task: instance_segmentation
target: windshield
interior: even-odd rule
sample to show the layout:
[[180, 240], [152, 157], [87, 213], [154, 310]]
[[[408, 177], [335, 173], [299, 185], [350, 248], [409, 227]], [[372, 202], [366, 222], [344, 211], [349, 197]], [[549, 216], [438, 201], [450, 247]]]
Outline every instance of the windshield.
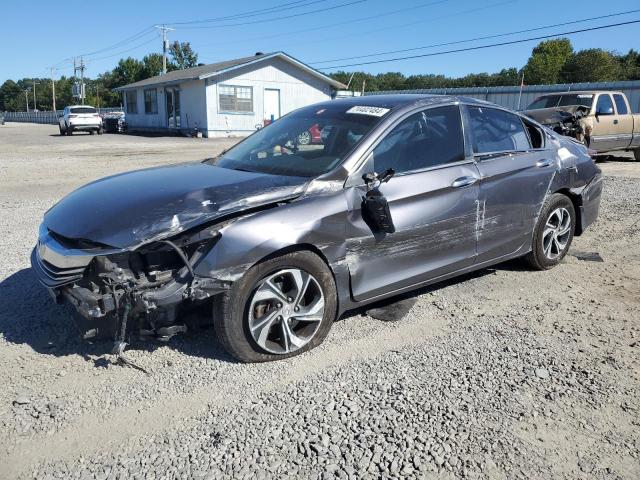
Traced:
[[528, 107], [529, 110], [540, 109], [545, 108], [556, 107], [559, 97], [560, 96], [554, 95], [553, 96], [539, 97], [532, 102]]
[[589, 107], [591, 107], [593, 102], [593, 94], [572, 94], [570, 95], [562, 95], [558, 106], [575, 106], [579, 105]]
[[97, 113], [96, 109], [91, 107], [75, 107], [77, 108], [72, 108], [70, 109], [70, 113], [77, 114], [93, 114]]
[[213, 161], [216, 165], [224, 168], [289, 176], [314, 177], [327, 172], [339, 165], [364, 136], [372, 130], [389, 110], [385, 108], [371, 107], [358, 107], [337, 103], [333, 105], [322, 105], [302, 108], [276, 121], [255, 133]]
[[566, 106], [576, 106], [580, 105], [582, 106], [591, 107], [593, 102], [593, 94], [565, 94], [561, 95], [552, 95], [540, 97], [530, 104], [528, 108], [530, 110], [555, 107], [557, 106], [561, 107]]

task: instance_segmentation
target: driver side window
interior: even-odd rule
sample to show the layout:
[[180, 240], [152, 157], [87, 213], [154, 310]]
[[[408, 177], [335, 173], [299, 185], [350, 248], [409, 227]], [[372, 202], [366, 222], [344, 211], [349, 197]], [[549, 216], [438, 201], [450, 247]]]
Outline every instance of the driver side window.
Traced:
[[412, 115], [399, 124], [375, 147], [373, 154], [375, 171], [379, 173], [391, 168], [398, 174], [464, 160], [464, 142], [459, 107], [454, 105], [428, 109]]

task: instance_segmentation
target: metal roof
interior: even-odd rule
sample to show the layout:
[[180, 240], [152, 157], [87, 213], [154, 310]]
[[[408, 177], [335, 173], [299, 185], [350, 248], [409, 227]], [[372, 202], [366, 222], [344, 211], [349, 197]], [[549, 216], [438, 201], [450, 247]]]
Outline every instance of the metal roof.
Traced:
[[181, 70], [176, 70], [116, 88], [113, 90], [120, 91], [135, 88], [154, 85], [173, 84], [188, 80], [204, 79], [242, 67], [258, 63], [269, 59], [278, 58], [286, 61], [338, 89], [347, 88], [344, 84], [333, 79], [283, 52], [273, 52], [214, 63]]

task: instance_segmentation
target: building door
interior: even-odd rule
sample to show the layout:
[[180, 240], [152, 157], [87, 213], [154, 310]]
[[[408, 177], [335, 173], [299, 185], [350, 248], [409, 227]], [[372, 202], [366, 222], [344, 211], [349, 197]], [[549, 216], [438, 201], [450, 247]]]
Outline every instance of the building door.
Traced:
[[280, 89], [264, 89], [264, 120], [275, 120], [281, 117], [280, 105]]
[[165, 91], [166, 103], [167, 125], [168, 128], [180, 128], [181, 124], [180, 117], [180, 90], [173, 88], [166, 88]]

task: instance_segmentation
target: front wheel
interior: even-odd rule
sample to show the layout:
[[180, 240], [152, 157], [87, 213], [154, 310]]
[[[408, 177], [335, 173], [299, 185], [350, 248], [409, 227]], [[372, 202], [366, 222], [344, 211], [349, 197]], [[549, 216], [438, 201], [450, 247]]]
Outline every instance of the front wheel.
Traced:
[[525, 258], [530, 265], [539, 270], [549, 269], [558, 264], [564, 257], [568, 251], [572, 241], [575, 229], [575, 210], [573, 204], [569, 198], [562, 194], [557, 193], [550, 196], [543, 205], [534, 230], [532, 244], [532, 250]]
[[337, 306], [336, 288], [332, 273], [322, 259], [309, 251], [291, 253], [262, 262], [252, 267], [224, 294], [214, 302], [214, 325], [217, 336], [227, 351], [241, 362], [260, 362], [292, 357], [318, 346], [327, 335], [336, 316]]

